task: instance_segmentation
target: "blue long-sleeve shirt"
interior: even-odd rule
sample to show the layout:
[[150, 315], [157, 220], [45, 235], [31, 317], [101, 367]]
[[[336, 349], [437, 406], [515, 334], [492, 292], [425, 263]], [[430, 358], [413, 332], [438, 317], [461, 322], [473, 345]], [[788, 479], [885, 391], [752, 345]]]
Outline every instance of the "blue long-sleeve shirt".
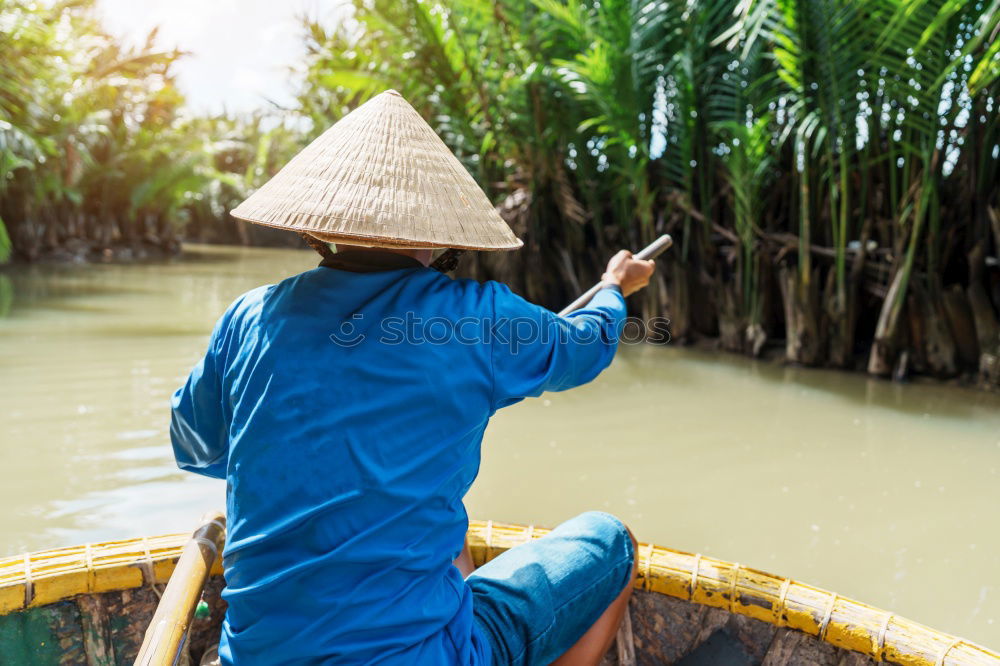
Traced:
[[405, 268], [363, 273], [322, 266], [238, 297], [217, 323], [205, 355], [173, 398], [171, 439], [180, 468], [227, 480], [228, 533], [224, 554], [226, 614], [220, 649], [224, 664], [314, 664], [318, 663], [489, 664], [488, 647], [472, 623], [472, 597], [453, 561], [461, 551], [468, 522], [462, 499], [478, 473], [482, 437], [490, 416], [499, 408], [543, 392], [567, 389], [591, 381], [612, 359], [625, 313], [623, 297], [614, 289], [604, 289], [583, 309], [563, 318], [525, 301], [501, 284], [452, 279], [429, 269], [407, 263]]

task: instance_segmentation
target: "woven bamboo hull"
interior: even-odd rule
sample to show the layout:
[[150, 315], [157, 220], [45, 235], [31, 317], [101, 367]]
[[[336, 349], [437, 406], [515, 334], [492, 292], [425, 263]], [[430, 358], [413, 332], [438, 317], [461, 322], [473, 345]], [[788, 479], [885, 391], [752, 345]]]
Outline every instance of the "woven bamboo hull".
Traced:
[[[686, 666], [812, 665], [849, 666], [884, 663], [908, 666], [965, 665], [1000, 666], [1000, 654], [828, 592], [727, 562], [646, 544], [639, 548], [639, 579], [630, 609], [631, 633], [605, 657], [604, 664], [682, 664]], [[166, 582], [189, 535], [174, 535], [54, 550], [0, 560], [0, 666], [103, 665], [132, 664]], [[469, 544], [477, 566], [528, 539], [542, 537], [548, 530], [476, 521], [470, 526]], [[195, 620], [188, 644], [195, 665], [203, 652], [217, 641], [225, 607], [219, 595], [223, 586], [221, 570], [215, 569], [203, 597], [212, 610], [208, 619]], [[634, 648], [634, 659], [619, 659], [619, 649], [627, 658]]]
[[[636, 665], [683, 664], [687, 666], [748, 666], [760, 664], [776, 665], [795, 664], [818, 666], [857, 666], [879, 663], [873, 657], [834, 646], [796, 630], [781, 628], [762, 621], [653, 592], [637, 590], [630, 605], [631, 630]], [[616, 645], [602, 662], [602, 666], [618, 666], [621, 662]]]
[[[0, 616], [0, 666], [93, 666], [132, 665], [159, 600], [158, 594], [150, 587], [81, 595], [73, 598]], [[224, 604], [219, 595], [223, 586], [222, 576], [213, 576], [205, 591], [205, 599], [213, 611], [207, 620], [195, 620], [189, 640], [190, 652], [199, 656], [211, 644], [217, 642], [224, 612]]]

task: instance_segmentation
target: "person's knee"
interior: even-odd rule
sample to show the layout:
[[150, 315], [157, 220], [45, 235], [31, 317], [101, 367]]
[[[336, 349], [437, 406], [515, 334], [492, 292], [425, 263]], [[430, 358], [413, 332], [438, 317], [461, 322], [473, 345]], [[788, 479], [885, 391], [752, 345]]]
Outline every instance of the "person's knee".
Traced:
[[616, 535], [617, 534], [630, 536], [631, 534], [628, 527], [618, 518], [610, 513], [595, 510], [585, 512], [579, 515], [570, 522], [583, 525], [589, 531], [600, 534]]
[[631, 556], [631, 572], [629, 578], [629, 585], [635, 580], [638, 568], [638, 543], [629, 527], [622, 521], [614, 515], [600, 511], [589, 511], [579, 516], [574, 520], [583, 522], [592, 533], [602, 535], [610, 546], [617, 544], [624, 545], [628, 543]]
[[629, 583], [630, 585], [636, 580], [638, 571], [639, 549], [639, 544], [630, 528], [626, 525], [622, 524], [631, 543], [632, 562], [631, 573], [629, 579]]
[[630, 579], [630, 584], [637, 580], [639, 560], [639, 545], [630, 528], [626, 528], [628, 531], [628, 535], [631, 541], [633, 557], [632, 562], [632, 567]]

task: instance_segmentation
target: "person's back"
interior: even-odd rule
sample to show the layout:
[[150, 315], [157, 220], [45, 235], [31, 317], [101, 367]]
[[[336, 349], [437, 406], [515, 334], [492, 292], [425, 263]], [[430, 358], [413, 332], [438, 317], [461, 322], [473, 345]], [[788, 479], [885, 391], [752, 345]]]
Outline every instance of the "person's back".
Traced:
[[[494, 410], [519, 398], [588, 381], [610, 361], [614, 351], [617, 302], [610, 296], [606, 313], [597, 306], [577, 315], [584, 327], [570, 328], [565, 321], [520, 299], [498, 284], [453, 280], [423, 267], [362, 273], [323, 267], [248, 293], [231, 306], [214, 333], [202, 373], [183, 391], [173, 422], [180, 466], [229, 479], [227, 512], [231, 525], [225, 552], [227, 614], [223, 653], [228, 662], [251, 658], [258, 664], [336, 658], [346, 662], [403, 657], [403, 663], [474, 663], [471, 629], [471, 597], [452, 561], [459, 553], [468, 524], [462, 499], [477, 474], [482, 434]], [[197, 428], [203, 441], [218, 400], [223, 406], [218, 436], [228, 442], [225, 457], [199, 458], [184, 448], [185, 434]], [[551, 352], [573, 342], [579, 347], [572, 356]]]

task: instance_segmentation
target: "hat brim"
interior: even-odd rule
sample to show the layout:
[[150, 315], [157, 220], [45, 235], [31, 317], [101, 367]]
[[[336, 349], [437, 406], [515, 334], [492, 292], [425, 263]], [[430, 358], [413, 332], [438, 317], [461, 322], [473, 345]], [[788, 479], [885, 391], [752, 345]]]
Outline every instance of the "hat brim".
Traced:
[[324, 232], [302, 226], [290, 226], [286, 224], [275, 224], [238, 213], [235, 209], [229, 214], [236, 219], [253, 223], [271, 228], [308, 234], [324, 242], [362, 245], [369, 247], [382, 247], [400, 249], [458, 249], [476, 251], [509, 251], [523, 248], [523, 241], [514, 236], [515, 244], [487, 246], [463, 244], [459, 242], [445, 242], [356, 234], [336, 234]]

